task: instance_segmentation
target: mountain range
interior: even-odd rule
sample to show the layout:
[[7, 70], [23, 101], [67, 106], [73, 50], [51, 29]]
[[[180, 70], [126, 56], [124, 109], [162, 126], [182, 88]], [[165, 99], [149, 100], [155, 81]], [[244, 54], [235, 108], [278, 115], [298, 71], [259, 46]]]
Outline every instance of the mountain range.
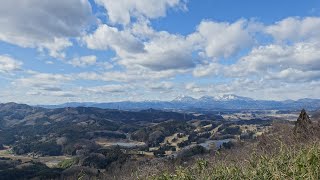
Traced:
[[274, 101], [276, 100], [256, 100], [251, 98], [239, 96], [231, 94], [216, 96], [204, 96], [199, 98], [195, 98], [188, 96], [180, 96], [170, 101], [138, 101], [140, 102], [134, 101], [108, 102], [104, 103], [84, 102], [71, 102], [63, 104], [57, 105], [40, 105], [40, 107], [51, 108], [74, 107], [88, 107], [107, 108], [111, 109], [134, 110], [138, 110], [151, 108], [155, 109], [168, 110], [190, 110], [194, 109], [207, 110], [272, 110], [298, 110], [303, 108], [311, 110], [315, 110], [320, 108], [320, 99], [311, 99], [307, 98], [296, 100]]

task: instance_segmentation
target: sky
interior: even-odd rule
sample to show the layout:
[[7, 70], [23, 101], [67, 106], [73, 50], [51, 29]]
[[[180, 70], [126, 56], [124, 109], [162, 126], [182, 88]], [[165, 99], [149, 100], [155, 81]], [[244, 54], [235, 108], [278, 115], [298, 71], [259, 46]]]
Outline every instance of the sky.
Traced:
[[0, 7], [0, 102], [13, 102], [33, 104], [58, 104], [66, 102], [100, 102], [158, 100], [171, 100], [178, 96], [191, 96], [197, 98], [204, 96], [216, 96], [226, 94], [234, 94], [256, 99], [277, 100], [308, 98], [320, 98], [320, 1], [316, 0], [158, 0], [20, 0], [2, 1]]

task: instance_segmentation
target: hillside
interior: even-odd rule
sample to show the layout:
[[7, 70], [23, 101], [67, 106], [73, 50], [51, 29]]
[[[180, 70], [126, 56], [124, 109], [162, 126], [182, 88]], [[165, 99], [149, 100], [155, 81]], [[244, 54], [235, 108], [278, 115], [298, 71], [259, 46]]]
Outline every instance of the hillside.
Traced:
[[320, 121], [320, 110], [317, 111], [316, 111], [312, 114], [312, 118], [315, 120], [316, 120]]
[[[210, 119], [222, 119], [222, 117], [216, 116], [210, 116], [186, 114], [156, 110], [151, 109], [138, 111], [123, 111], [108, 109], [103, 109], [91, 107], [84, 107], [49, 109], [34, 107], [22, 104], [10, 103], [5, 104], [0, 104], [0, 144], [13, 145], [13, 152], [20, 154], [35, 152], [48, 155], [47, 148], [51, 149], [49, 154], [54, 155], [58, 155], [64, 153], [72, 153], [71, 146], [77, 143], [82, 143], [94, 139], [103, 138], [126, 139], [140, 129], [146, 127], [151, 123], [155, 124], [171, 120], [179, 122], [185, 126], [187, 121], [194, 119], [202, 120], [207, 118]], [[66, 140], [63, 148], [55, 143], [60, 139]], [[135, 135], [134, 137], [139, 140], [144, 141], [145, 139]], [[47, 147], [45, 150], [43, 146]]]
[[[234, 118], [226, 120], [217, 112], [200, 113], [196, 112], [175, 112], [151, 109], [135, 111], [129, 111], [88, 107], [72, 107], [49, 109], [14, 103], [0, 104], [0, 158], [0, 164], [4, 167], [2, 175], [9, 179], [23, 177], [29, 172], [28, 177], [57, 177], [61, 175], [72, 177], [83, 173], [87, 176], [99, 177], [108, 174], [113, 174], [116, 178], [121, 176], [115, 172], [122, 171], [124, 166], [129, 170], [149, 161], [162, 162], [171, 159], [177, 162], [191, 159], [194, 155], [207, 153], [223, 147], [231, 147], [236, 139], [249, 140], [261, 135], [268, 129], [273, 121], [268, 112], [229, 112], [221, 113]], [[288, 121], [284, 118], [278, 120]], [[274, 114], [278, 116], [282, 114]]]
[[[170, 180], [227, 179], [320, 179], [320, 168], [319, 164], [320, 154], [320, 131], [318, 122], [312, 122], [308, 122], [308, 116], [303, 109], [295, 126], [284, 124], [274, 124], [271, 131], [265, 134], [253, 142], [239, 144], [236, 148], [215, 153], [211, 155], [200, 156], [186, 166], [170, 167], [166, 166], [162, 167], [160, 171], [154, 169], [150, 170], [144, 169], [140, 171], [142, 175], [137, 177], [148, 177], [145, 179], [164, 180]], [[311, 126], [303, 132], [301, 131], [298, 132], [293, 129], [303, 128], [311, 123]]]
[[[13, 103], [6, 104], [0, 104], [0, 167], [3, 167], [0, 174], [7, 179], [21, 179], [25, 176], [29, 178], [58, 179], [62, 176], [67, 179], [88, 178], [113, 179], [206, 179], [210, 178], [227, 179], [259, 179], [263, 177], [275, 177], [283, 173], [290, 178], [295, 177], [291, 174], [304, 176], [307, 172], [309, 177], [316, 177], [312, 173], [319, 170], [298, 171], [295, 162], [310, 163], [301, 159], [308, 158], [314, 154], [317, 159], [320, 145], [316, 143], [320, 138], [318, 123], [315, 119], [317, 111], [309, 118], [306, 111], [302, 111], [296, 123], [290, 121], [292, 116], [298, 117], [295, 111], [229, 111], [201, 113], [197, 112], [175, 112], [151, 109], [133, 111], [129, 111], [88, 107], [71, 107], [51, 109]], [[283, 163], [291, 164], [292, 168], [286, 172], [281, 168]], [[305, 167], [314, 168], [313, 164], [307, 165]], [[277, 174], [267, 173], [275, 170]], [[312, 150], [306, 154], [306, 149]]]

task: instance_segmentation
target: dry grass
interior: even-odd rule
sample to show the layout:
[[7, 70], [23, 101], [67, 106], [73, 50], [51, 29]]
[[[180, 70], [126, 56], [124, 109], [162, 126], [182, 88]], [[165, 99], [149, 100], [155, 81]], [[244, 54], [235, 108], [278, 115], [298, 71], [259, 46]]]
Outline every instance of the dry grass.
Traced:
[[114, 168], [110, 171], [103, 172], [98, 179], [132, 179], [171, 180], [198, 180], [221, 179], [254, 179], [258, 180], [263, 179], [320, 179], [320, 127], [318, 123], [313, 123], [313, 127], [297, 135], [294, 131], [293, 124], [273, 124], [269, 131], [251, 142], [238, 142], [235, 147], [229, 150], [215, 151], [209, 154], [196, 157], [185, 163], [180, 163], [171, 159], [150, 159], [131, 161], [118, 168]]
[[219, 152], [215, 152], [209, 155], [203, 156], [183, 167], [176, 164], [161, 161], [155, 164], [150, 164], [146, 166], [142, 165], [139, 168], [124, 179], [143, 179], [166, 180], [186, 180], [201, 179], [205, 180], [210, 179], [320, 179], [320, 130], [319, 126], [316, 122], [313, 127], [306, 132], [301, 134], [295, 134], [291, 124], [274, 124], [269, 133], [263, 135], [253, 142], [240, 143], [233, 149]]

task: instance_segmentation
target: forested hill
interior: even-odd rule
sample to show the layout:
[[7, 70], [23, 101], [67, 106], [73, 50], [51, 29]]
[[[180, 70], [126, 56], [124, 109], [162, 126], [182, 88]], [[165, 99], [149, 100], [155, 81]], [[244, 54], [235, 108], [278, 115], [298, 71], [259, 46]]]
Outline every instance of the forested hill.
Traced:
[[[97, 122], [104, 121], [108, 121], [118, 123], [122, 122], [135, 121], [145, 121], [149, 122], [154, 121], [163, 121], [171, 119], [178, 120], [204, 119], [209, 117], [203, 116], [205, 115], [196, 116], [188, 114], [150, 109], [137, 111], [127, 111], [111, 109], [104, 109], [92, 107], [69, 107], [63, 108], [49, 109], [38, 107], [29, 106], [24, 104], [8, 103], [4, 104], [0, 104], [0, 118], [1, 128], [24, 125], [49, 125], [53, 123], [60, 122], [60, 123], [67, 122], [79, 123], [80, 122], [85, 122], [89, 120]], [[222, 118], [217, 116], [216, 116], [213, 118]]]
[[151, 124], [172, 121], [176, 123], [188, 121], [194, 119], [200, 120], [207, 119], [220, 120], [224, 118], [217, 115], [213, 116], [185, 114], [186, 113], [169, 112], [151, 109], [136, 111], [125, 111], [110, 109], [103, 109], [91, 107], [74, 107], [51, 109], [30, 106], [23, 104], [7, 103], [5, 104], [0, 104], [0, 144], [8, 145], [12, 146], [15, 153], [22, 154], [30, 152], [41, 152], [42, 154], [57, 155], [63, 153], [70, 153], [74, 152], [62, 152], [61, 145], [55, 143], [61, 138], [68, 139], [69, 144], [73, 147], [75, 143], [84, 143], [88, 140], [98, 137], [104, 137], [120, 139], [126, 139], [128, 135]]

